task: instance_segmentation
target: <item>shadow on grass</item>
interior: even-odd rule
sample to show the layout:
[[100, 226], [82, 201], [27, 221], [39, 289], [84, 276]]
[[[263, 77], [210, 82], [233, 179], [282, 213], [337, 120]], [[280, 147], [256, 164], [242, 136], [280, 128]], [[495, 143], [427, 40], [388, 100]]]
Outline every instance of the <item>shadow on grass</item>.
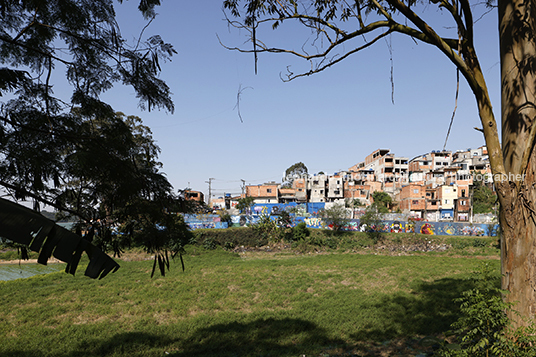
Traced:
[[288, 318], [281, 319], [267, 318], [245, 323], [236, 322], [225, 324], [218, 324], [195, 331], [190, 339], [184, 342], [184, 349], [179, 353], [170, 354], [173, 356], [279, 356], [297, 356], [320, 350], [320, 346], [333, 345], [342, 345], [344, 341], [329, 339], [324, 330], [313, 323], [305, 320]]
[[[331, 334], [322, 327], [310, 321], [298, 318], [261, 318], [248, 322], [234, 322], [217, 324], [191, 331], [186, 336], [162, 326], [161, 333], [127, 332], [95, 338], [81, 339], [73, 350], [60, 356], [67, 357], [114, 356], [145, 356], [162, 355], [178, 357], [195, 356], [318, 356], [327, 351], [330, 356], [346, 356], [351, 351], [357, 355], [372, 356], [415, 356], [418, 351], [431, 352], [432, 347], [420, 344], [422, 336], [436, 336], [447, 332], [452, 324], [459, 316], [459, 307], [453, 300], [461, 296], [462, 292], [473, 287], [470, 280], [447, 278], [429, 282], [413, 283], [411, 293], [382, 294], [374, 302], [362, 304], [360, 308], [370, 311], [369, 318], [371, 322], [367, 325], [362, 325], [355, 332], [348, 331], [349, 340], [329, 337]], [[39, 350], [31, 354], [29, 350], [10, 351], [5, 356], [33, 356], [38, 357], [50, 355]]]
[[[186, 336], [173, 335], [173, 331], [164, 331], [160, 333], [130, 332], [118, 333], [111, 336], [105, 336], [101, 339], [84, 339], [70, 352], [54, 355], [60, 357], [126, 356], [130, 357], [139, 356], [173, 356], [177, 357], [228, 356], [299, 356], [319, 351], [324, 346], [342, 345], [343, 341], [328, 338], [324, 330], [313, 323], [299, 319], [286, 318], [280, 319], [274, 318], [260, 319], [249, 322], [234, 322], [223, 324], [218, 324], [192, 331]], [[17, 351], [4, 351], [7, 356], [13, 357], [24, 356], [42, 357], [51, 355], [46, 351], [32, 351], [28, 349]]]
[[357, 342], [369, 341], [380, 342], [393, 339], [408, 338], [413, 338], [417, 336], [435, 336], [443, 334], [451, 329], [450, 325], [460, 317], [459, 303], [454, 303], [454, 299], [461, 297], [463, 291], [473, 288], [472, 280], [446, 278], [430, 282], [422, 282], [412, 285], [412, 293], [398, 293], [383, 296], [373, 303], [366, 307], [376, 311], [377, 320], [385, 322], [381, 326], [371, 324], [351, 335], [352, 339]]

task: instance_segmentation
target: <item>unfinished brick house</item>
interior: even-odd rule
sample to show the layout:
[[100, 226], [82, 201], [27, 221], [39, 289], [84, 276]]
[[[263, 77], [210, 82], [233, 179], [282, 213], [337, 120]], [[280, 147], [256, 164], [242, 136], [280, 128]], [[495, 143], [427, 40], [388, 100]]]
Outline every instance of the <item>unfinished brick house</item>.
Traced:
[[246, 186], [246, 197], [252, 197], [255, 199], [255, 203], [279, 203], [279, 187], [280, 185], [274, 182], [270, 182], [260, 185]]

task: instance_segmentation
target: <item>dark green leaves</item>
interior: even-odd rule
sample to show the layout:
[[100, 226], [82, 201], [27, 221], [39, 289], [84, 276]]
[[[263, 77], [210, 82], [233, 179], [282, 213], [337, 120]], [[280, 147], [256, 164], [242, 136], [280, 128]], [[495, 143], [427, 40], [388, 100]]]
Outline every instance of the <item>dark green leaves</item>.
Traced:
[[84, 251], [89, 255], [90, 262], [84, 275], [94, 278], [102, 278], [110, 272], [114, 272], [120, 267], [117, 263], [99, 249], [93, 246], [79, 236], [57, 225], [43, 216], [27, 208], [0, 198], [0, 235], [14, 242], [28, 246], [31, 250], [39, 252], [38, 262], [45, 265], [51, 256], [67, 263], [66, 272], [74, 274], [78, 265], [81, 255]]

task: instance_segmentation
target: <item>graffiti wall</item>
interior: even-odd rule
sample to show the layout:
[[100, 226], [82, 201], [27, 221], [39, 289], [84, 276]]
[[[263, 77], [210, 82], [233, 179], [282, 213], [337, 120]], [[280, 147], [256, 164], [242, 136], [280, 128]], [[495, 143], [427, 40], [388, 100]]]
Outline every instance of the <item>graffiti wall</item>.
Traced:
[[219, 215], [210, 215], [206, 214], [196, 215], [188, 214], [183, 216], [186, 223], [190, 229], [195, 230], [195, 229], [212, 228], [219, 229], [228, 228], [228, 222], [221, 222]]
[[[382, 221], [380, 225], [376, 227], [368, 227], [365, 225], [360, 225], [359, 219], [349, 220], [342, 230], [353, 231], [367, 231], [373, 229], [385, 232], [392, 232], [396, 233], [411, 232], [433, 235], [479, 236], [495, 236], [498, 229], [498, 225], [488, 224], [472, 224], [464, 222], [433, 222], [419, 221], [415, 222], [399, 220], [390, 220]], [[221, 222], [219, 216], [215, 215], [185, 215], [185, 220], [190, 229], [212, 228], [216, 229], [229, 228], [227, 222]], [[301, 222], [305, 222], [308, 228], [325, 229], [332, 229], [322, 218], [313, 216], [307, 217], [293, 217], [293, 224], [295, 225]], [[253, 215], [246, 215], [232, 216], [232, 227], [243, 227], [252, 225], [257, 223], [262, 214], [257, 214]], [[264, 208], [262, 213], [267, 214], [269, 208]], [[278, 216], [271, 216], [275, 220]]]

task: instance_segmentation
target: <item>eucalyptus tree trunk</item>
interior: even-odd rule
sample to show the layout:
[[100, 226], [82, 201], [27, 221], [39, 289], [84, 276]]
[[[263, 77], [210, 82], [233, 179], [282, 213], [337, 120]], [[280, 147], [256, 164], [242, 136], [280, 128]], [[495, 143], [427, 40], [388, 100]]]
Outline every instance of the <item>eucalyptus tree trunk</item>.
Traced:
[[502, 103], [501, 107], [502, 133], [502, 149], [505, 173], [508, 177], [506, 181], [496, 182], [497, 189], [501, 205], [500, 220], [502, 231], [501, 246], [502, 288], [510, 292], [505, 297], [505, 301], [515, 303], [514, 308], [520, 315], [509, 313], [515, 327], [526, 325], [533, 319], [536, 313], [536, 215], [534, 202], [536, 202], [536, 154], [533, 150], [536, 131], [536, 97], [536, 48], [535, 41], [536, 29], [535, 22], [536, 0], [499, 0], [499, 15]]

